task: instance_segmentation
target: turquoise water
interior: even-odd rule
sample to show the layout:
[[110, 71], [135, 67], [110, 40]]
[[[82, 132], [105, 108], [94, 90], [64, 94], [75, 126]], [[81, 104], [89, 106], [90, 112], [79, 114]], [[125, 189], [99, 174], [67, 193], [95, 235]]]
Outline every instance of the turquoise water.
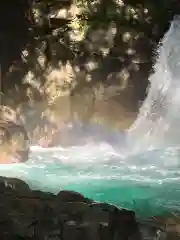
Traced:
[[130, 209], [134, 210], [138, 215], [143, 216], [161, 215], [174, 212], [179, 208], [180, 188], [179, 190], [180, 172], [177, 168], [177, 164], [180, 150], [176, 148], [166, 149], [166, 151], [162, 150], [154, 150], [131, 156], [125, 158], [121, 156], [108, 144], [95, 142], [97, 143], [77, 147], [44, 149], [37, 147], [32, 147], [31, 157], [27, 164], [9, 165], [1, 165], [0, 174], [6, 176], [17, 177], [26, 181], [34, 189], [40, 189], [44, 191], [48, 191], [53, 193], [57, 193], [61, 190], [73, 190], [81, 193], [88, 197], [98, 201], [106, 202]]

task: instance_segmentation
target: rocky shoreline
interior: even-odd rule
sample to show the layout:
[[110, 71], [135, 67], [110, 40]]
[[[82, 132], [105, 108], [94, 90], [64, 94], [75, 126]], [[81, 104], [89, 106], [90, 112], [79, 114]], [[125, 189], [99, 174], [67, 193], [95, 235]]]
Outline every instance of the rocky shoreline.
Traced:
[[1, 239], [50, 239], [73, 240], [92, 240], [90, 239], [97, 240], [143, 240], [147, 239], [158, 240], [179, 239], [177, 235], [175, 239], [173, 237], [174, 233], [169, 234], [155, 218], [150, 219], [146, 221], [141, 221], [137, 219], [134, 212], [123, 209], [104, 203], [98, 203], [86, 198], [82, 195], [78, 193], [69, 191], [61, 191], [56, 195], [35, 190], [31, 190], [27, 184], [20, 179], [0, 177], [0, 235]]

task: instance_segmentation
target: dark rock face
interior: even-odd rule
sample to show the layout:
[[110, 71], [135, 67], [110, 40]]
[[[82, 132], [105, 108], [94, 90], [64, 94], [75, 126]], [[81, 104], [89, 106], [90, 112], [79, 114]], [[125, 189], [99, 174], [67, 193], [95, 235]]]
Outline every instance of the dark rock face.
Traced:
[[50, 239], [73, 240], [146, 240], [157, 240], [168, 239], [163, 231], [154, 224], [146, 222], [137, 221], [134, 212], [118, 208], [109, 204], [93, 202], [92, 200], [86, 198], [82, 195], [78, 193], [70, 191], [62, 191], [55, 195], [38, 191], [32, 191], [26, 183], [18, 179], [1, 177], [0, 180], [0, 234], [1, 239]]

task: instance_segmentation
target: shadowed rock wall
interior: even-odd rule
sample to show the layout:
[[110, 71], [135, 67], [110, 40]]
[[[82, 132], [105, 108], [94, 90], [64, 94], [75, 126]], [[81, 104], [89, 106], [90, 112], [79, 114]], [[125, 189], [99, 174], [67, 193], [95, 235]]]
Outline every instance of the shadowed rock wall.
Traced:
[[[45, 117], [48, 122], [52, 122], [52, 116], [54, 116], [54, 122], [59, 123], [59, 121], [63, 123], [77, 119], [84, 121], [100, 122], [123, 129], [129, 127], [136, 117], [139, 108], [146, 95], [146, 90], [148, 83], [148, 77], [152, 70], [153, 58], [153, 51], [157, 48], [157, 44], [167, 30], [174, 15], [179, 13], [179, 2], [170, 0], [152, 1], [147, 0], [142, 3], [137, 1], [128, 0], [120, 1], [81, 1], [74, 1], [66, 0], [62, 2], [56, 1], [30, 1], [26, 4], [20, 0], [15, 2], [2, 0], [0, 4], [1, 17], [0, 22], [0, 48], [1, 80], [1, 89], [4, 94], [2, 98], [3, 104], [11, 106], [22, 116], [28, 129], [35, 129]], [[29, 127], [28, 122], [33, 122]]]

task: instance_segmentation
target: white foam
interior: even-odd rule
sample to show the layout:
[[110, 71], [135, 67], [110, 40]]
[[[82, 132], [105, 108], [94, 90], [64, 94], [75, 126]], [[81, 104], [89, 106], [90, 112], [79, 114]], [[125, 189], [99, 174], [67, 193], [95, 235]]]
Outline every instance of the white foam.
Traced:
[[139, 115], [137, 119], [128, 131], [129, 137], [129, 144], [137, 151], [141, 151], [150, 147], [159, 148], [171, 146], [180, 146], [180, 130], [179, 126], [180, 118], [180, 46], [179, 42], [180, 38], [180, 20], [177, 16], [172, 23], [170, 28], [162, 40], [162, 44], [158, 51], [159, 56], [158, 57], [157, 62], [154, 67], [155, 73], [151, 75], [149, 79], [150, 85], [148, 95], [143, 104], [140, 110]]

